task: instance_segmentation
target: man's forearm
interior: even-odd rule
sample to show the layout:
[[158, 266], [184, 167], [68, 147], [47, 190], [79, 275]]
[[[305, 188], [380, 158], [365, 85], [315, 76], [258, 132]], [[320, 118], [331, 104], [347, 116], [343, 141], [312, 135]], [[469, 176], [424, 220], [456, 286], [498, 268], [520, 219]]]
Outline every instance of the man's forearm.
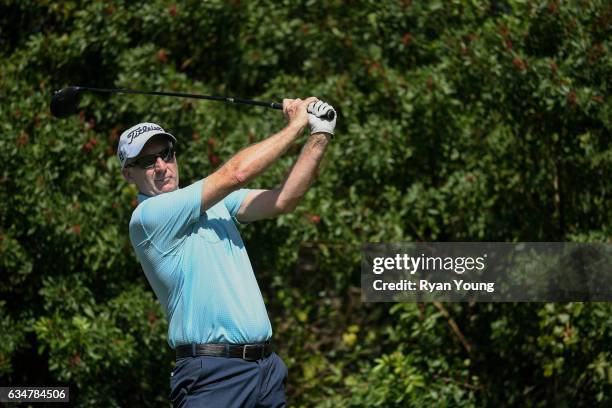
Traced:
[[317, 171], [328, 145], [331, 136], [323, 133], [319, 133], [310, 136], [303, 148], [300, 155], [282, 186], [280, 190], [279, 201], [285, 209], [290, 211], [294, 209], [308, 190], [317, 175]]
[[283, 154], [302, 132], [304, 128], [290, 124], [279, 132], [257, 143], [247, 147], [240, 151], [224, 164], [221, 170], [229, 171], [234, 174], [237, 181], [240, 185], [244, 185], [261, 173]]

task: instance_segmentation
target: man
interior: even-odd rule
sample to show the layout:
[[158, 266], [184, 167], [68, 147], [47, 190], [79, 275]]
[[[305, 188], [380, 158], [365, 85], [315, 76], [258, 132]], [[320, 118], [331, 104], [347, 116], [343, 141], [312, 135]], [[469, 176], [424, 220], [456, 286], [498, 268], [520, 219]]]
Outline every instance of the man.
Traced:
[[[171, 400], [175, 407], [286, 407], [284, 390], [287, 368], [271, 347], [272, 332], [266, 309], [245, 248], [235, 223], [246, 223], [293, 211], [310, 186], [335, 128], [336, 120], [328, 121], [321, 118], [332, 107], [312, 97], [305, 100], [283, 100], [283, 111], [288, 124], [281, 131], [240, 151], [209, 176], [184, 188], [179, 189], [179, 169], [174, 150], [176, 138], [154, 123], [142, 123], [127, 130], [120, 137], [118, 155], [125, 180], [138, 186], [138, 204], [132, 215], [129, 228], [131, 241], [148, 280], [165, 310], [169, 322], [168, 343], [176, 350], [177, 361], [171, 377]], [[284, 153], [301, 134], [306, 125], [310, 126], [311, 135], [282, 186], [268, 190], [242, 189], [246, 184], [260, 174]]]

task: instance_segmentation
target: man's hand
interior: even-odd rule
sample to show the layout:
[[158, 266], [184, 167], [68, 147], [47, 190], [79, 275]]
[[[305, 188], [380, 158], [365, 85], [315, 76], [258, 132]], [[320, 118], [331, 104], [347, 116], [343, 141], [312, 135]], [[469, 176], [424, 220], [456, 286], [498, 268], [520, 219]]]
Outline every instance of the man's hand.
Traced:
[[[336, 123], [337, 114], [332, 106], [322, 101], [317, 101], [309, 110], [308, 108], [309, 113], [308, 117], [311, 134], [320, 133], [325, 133], [333, 135]], [[335, 114], [334, 115], [334, 119], [330, 121], [322, 117], [322, 116], [326, 114], [329, 110], [333, 110]]]
[[283, 99], [283, 112], [286, 119], [289, 125], [294, 125], [301, 129], [305, 128], [309, 121], [309, 114], [307, 110], [307, 106], [318, 101], [317, 97], [310, 97], [304, 100], [299, 99]]

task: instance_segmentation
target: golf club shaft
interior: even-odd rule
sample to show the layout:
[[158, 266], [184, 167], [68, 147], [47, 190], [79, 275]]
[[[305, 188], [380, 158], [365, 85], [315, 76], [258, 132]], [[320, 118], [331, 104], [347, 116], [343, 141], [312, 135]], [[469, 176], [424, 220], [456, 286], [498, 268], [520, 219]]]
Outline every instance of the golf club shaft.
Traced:
[[77, 87], [81, 89], [94, 92], [111, 93], [140, 94], [149, 95], [172, 96], [176, 97], [200, 99], [221, 101], [233, 104], [243, 104], [259, 106], [282, 110], [282, 104], [274, 102], [267, 102], [221, 96], [212, 96], [204, 95], [173, 92], [149, 91], [143, 91], [124, 88], [107, 89], [103, 88], [83, 87]]
[[[213, 96], [174, 92], [152, 91], [145, 91], [123, 88], [99, 88], [79, 86], [72, 86], [58, 90], [53, 95], [50, 106], [50, 111], [55, 117], [64, 118], [76, 113], [80, 98], [83, 92], [88, 91], [96, 93], [113, 93], [136, 94], [179, 97], [219, 101], [231, 104], [241, 104], [252, 105], [282, 110], [282, 104], [274, 102], [267, 102], [250, 100], [246, 99], [222, 96]], [[331, 121], [335, 119], [335, 110], [329, 109], [318, 117]]]

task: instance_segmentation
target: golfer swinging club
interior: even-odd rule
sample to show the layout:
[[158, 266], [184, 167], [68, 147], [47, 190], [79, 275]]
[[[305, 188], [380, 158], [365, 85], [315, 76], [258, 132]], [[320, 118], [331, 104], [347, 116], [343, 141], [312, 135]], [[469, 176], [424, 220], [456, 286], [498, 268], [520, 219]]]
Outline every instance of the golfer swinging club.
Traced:
[[[154, 123], [141, 123], [125, 131], [120, 137], [118, 154], [124, 179], [138, 187], [138, 206], [133, 212], [129, 226], [130, 239], [149, 282], [165, 310], [169, 322], [168, 342], [176, 352], [176, 363], [170, 379], [171, 387], [170, 399], [175, 407], [286, 407], [284, 385], [288, 371], [281, 358], [272, 351], [270, 321], [244, 244], [234, 223], [246, 223], [293, 211], [310, 186], [335, 128], [336, 114], [332, 121], [320, 118], [333, 107], [313, 97], [306, 99], [284, 99], [283, 112], [288, 124], [281, 131], [238, 152], [212, 174], [184, 188], [179, 188], [179, 170], [174, 148], [177, 139]], [[301, 134], [308, 124], [311, 134], [282, 186], [268, 190], [246, 189], [242, 188], [277, 160]]]

